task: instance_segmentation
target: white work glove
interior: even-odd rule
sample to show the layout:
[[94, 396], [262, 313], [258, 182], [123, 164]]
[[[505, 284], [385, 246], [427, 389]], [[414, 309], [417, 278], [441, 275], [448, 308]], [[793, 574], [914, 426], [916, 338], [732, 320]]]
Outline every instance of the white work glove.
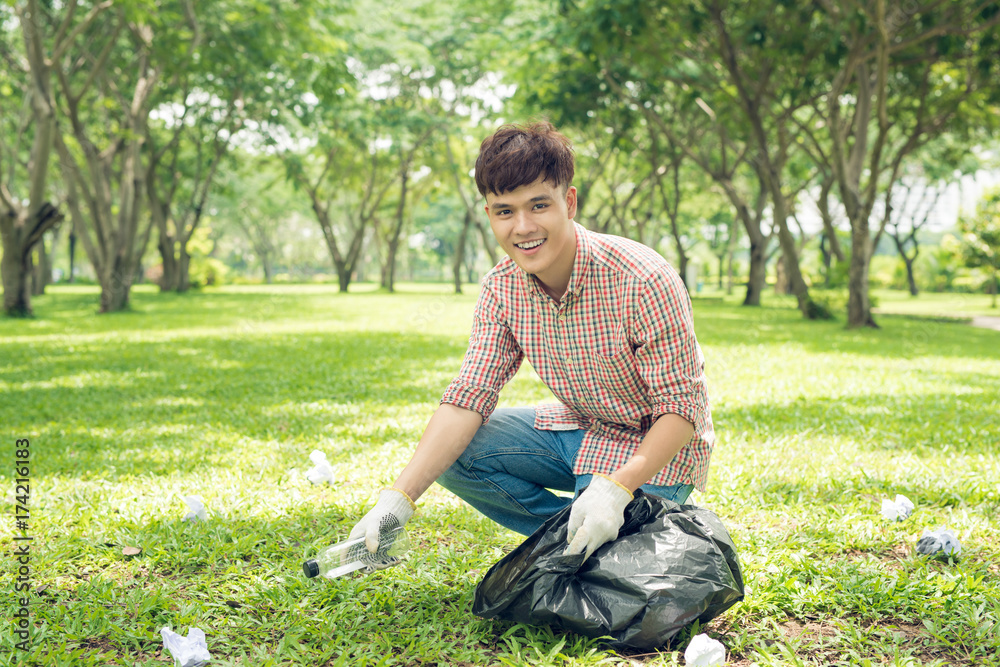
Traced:
[[621, 527], [624, 523], [624, 509], [634, 496], [623, 486], [603, 475], [595, 474], [590, 484], [572, 504], [568, 525], [567, 540], [569, 544], [563, 555], [585, 553], [584, 562], [600, 546], [616, 538]]
[[414, 502], [403, 492], [394, 488], [386, 488], [381, 493], [376, 505], [358, 522], [349, 535], [349, 540], [364, 536], [367, 549], [373, 554], [377, 552], [386, 532], [402, 527], [412, 516], [416, 508]]

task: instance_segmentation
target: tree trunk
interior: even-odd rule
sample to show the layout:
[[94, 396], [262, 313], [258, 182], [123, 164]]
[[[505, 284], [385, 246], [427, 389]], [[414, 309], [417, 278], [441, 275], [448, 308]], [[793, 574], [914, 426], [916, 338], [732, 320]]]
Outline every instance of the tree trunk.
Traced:
[[177, 287], [179, 275], [177, 263], [173, 248], [174, 246], [174, 240], [161, 227], [158, 245], [158, 249], [161, 257], [162, 267], [162, 274], [159, 283], [161, 292], [167, 292], [174, 291]]
[[484, 250], [488, 256], [491, 266], [495, 266], [498, 262], [497, 254], [495, 251], [496, 239], [492, 232], [487, 230], [486, 226], [480, 221], [476, 223], [483, 245]]
[[181, 293], [188, 291], [191, 287], [190, 280], [190, 263], [191, 257], [184, 242], [179, 245], [179, 256], [177, 266], [177, 275], [176, 292]]
[[345, 263], [338, 262], [336, 266], [338, 277], [339, 292], [344, 293], [348, 292], [348, 288], [351, 281], [351, 271], [349, 267], [347, 267]]
[[67, 282], [72, 283], [75, 281], [75, 256], [77, 237], [74, 231], [71, 230], [68, 237], [69, 247], [68, 249], [69, 253], [69, 273]]
[[[388, 240], [386, 264], [383, 268], [382, 286], [387, 289], [390, 293], [394, 292], [394, 282], [397, 253], [402, 230], [406, 220], [405, 215], [409, 181], [409, 161], [412, 157], [413, 151], [406, 156], [401, 156], [400, 175], [400, 193], [395, 218], [395, 223], [391, 236]], [[412, 151], [417, 150], [415, 145]]]
[[[918, 289], [915, 281], [913, 267], [916, 259], [919, 255], [919, 246], [916, 241], [915, 234], [916, 230], [910, 235], [908, 239], [900, 240], [898, 230], [890, 234], [895, 244], [901, 258], [904, 262], [907, 275], [908, 286], [911, 296], [918, 296]], [[908, 240], [913, 242], [915, 251], [911, 258], [906, 251], [905, 245]]]
[[[829, 245], [829, 251], [835, 257], [838, 262], [844, 262], [846, 258], [838, 240], [833, 222], [833, 217], [829, 205], [829, 195], [834, 183], [834, 178], [829, 178], [822, 181], [820, 197], [817, 202], [821, 215], [824, 230], [823, 235], [828, 239]], [[830, 263], [825, 257], [827, 268]]]
[[918, 296], [919, 291], [915, 281], [913, 266], [914, 260], [904, 256], [904, 262], [906, 270], [909, 290], [910, 294], [914, 297]]
[[788, 275], [785, 266], [785, 259], [784, 255], [780, 255], [775, 264], [775, 283], [774, 288], [775, 294], [781, 296], [789, 294], [789, 284]]
[[872, 241], [870, 237], [867, 222], [860, 222], [852, 226], [852, 252], [850, 258], [848, 287], [849, 291], [847, 328], [867, 327], [878, 328], [872, 316], [868, 292], [870, 262], [872, 251]]
[[394, 292], [394, 283], [398, 246], [398, 237], [389, 241], [388, 247], [386, 264], [383, 275], [383, 285], [390, 293]]
[[670, 211], [669, 214], [671, 225], [671, 232], [678, 255], [678, 271], [682, 280], [687, 288], [690, 294], [694, 286], [687, 284], [687, 268], [690, 261], [683, 244], [679, 229], [678, 218], [675, 211]]
[[832, 271], [831, 266], [832, 254], [827, 248], [827, 241], [828, 237], [825, 232], [820, 234], [820, 240], [819, 249], [821, 253], [824, 270], [824, 287], [829, 288], [832, 280]]
[[463, 219], [463, 223], [456, 246], [455, 256], [453, 262], [453, 274], [455, 293], [462, 294], [462, 266], [465, 258], [467, 241], [469, 229], [472, 223], [472, 214], [466, 209]]
[[266, 254], [260, 254], [260, 258], [265, 280], [265, 283], [269, 285], [273, 283], [273, 270], [269, 256]]
[[998, 304], [997, 299], [998, 295], [998, 291], [1000, 291], [1000, 279], [998, 279], [998, 272], [996, 268], [993, 268], [992, 273], [992, 293], [991, 308], [997, 308]]
[[24, 219], [24, 214], [10, 208], [6, 210], [0, 209], [0, 242], [2, 242], [3, 254], [0, 263], [0, 275], [4, 289], [4, 311], [8, 316], [19, 317], [28, 317], [32, 315], [31, 294], [33, 271], [32, 253], [35, 245], [40, 242], [45, 232], [53, 227], [63, 219], [63, 215], [50, 203], [44, 202], [34, 216]]
[[10, 252], [5, 246], [2, 262], [2, 277], [4, 289], [4, 308], [6, 315], [14, 317], [29, 317], [33, 315], [31, 304], [31, 289], [32, 265], [31, 252], [25, 253]]
[[130, 291], [134, 277], [135, 268], [128, 258], [114, 257], [111, 271], [101, 275], [100, 313], [116, 312], [127, 309], [130, 304]]
[[694, 286], [687, 284], [687, 270], [688, 269], [689, 259], [682, 249], [679, 251], [677, 272], [689, 293], [693, 293]]
[[760, 306], [762, 293], [766, 285], [766, 237], [760, 240], [750, 240], [750, 263], [746, 294], [743, 304], [745, 306]]
[[726, 295], [732, 295], [734, 291], [734, 252], [732, 248], [729, 248], [727, 255], [727, 270]]
[[739, 218], [734, 216], [730, 225], [729, 236], [727, 243], [726, 255], [727, 261], [727, 276], [726, 291], [727, 295], [732, 295], [734, 288], [734, 256], [736, 247], [738, 243], [738, 238], [740, 226]]
[[44, 236], [37, 242], [38, 256], [38, 262], [34, 269], [32, 276], [32, 296], [39, 296], [45, 294], [45, 287], [51, 283], [52, 267], [51, 254], [48, 250]]
[[803, 316], [810, 320], [814, 317], [807, 285], [802, 275], [798, 255], [798, 246], [787, 225], [788, 213], [787, 201], [780, 189], [780, 180], [776, 174], [770, 174], [774, 218], [778, 226], [778, 236], [784, 262], [784, 267], [788, 281], [788, 288], [796, 297], [799, 309]]

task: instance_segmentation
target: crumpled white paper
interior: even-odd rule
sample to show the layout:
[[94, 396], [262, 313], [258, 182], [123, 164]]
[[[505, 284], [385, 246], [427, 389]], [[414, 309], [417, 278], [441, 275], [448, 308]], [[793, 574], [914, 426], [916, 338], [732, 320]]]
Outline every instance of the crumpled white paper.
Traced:
[[187, 637], [182, 636], [165, 627], [160, 632], [163, 638], [164, 645], [174, 659], [176, 667], [201, 667], [211, 659], [207, 646], [205, 634], [200, 628], [190, 627]]
[[882, 499], [881, 513], [888, 521], [899, 521], [908, 518], [914, 510], [914, 505], [909, 499], [904, 496], [897, 494], [894, 501], [887, 499]]
[[718, 641], [711, 638], [706, 634], [698, 634], [692, 638], [684, 653], [685, 663], [688, 667], [716, 667], [724, 664], [726, 657], [725, 647]]
[[315, 466], [308, 470], [304, 475], [314, 484], [318, 484], [326, 482], [332, 484], [334, 480], [333, 470], [330, 464], [327, 460], [325, 453], [319, 450], [314, 450], [309, 457]]
[[208, 518], [207, 510], [201, 497], [196, 494], [191, 496], [184, 496], [183, 499], [191, 510], [183, 517], [182, 521], [206, 521]]
[[915, 549], [920, 553], [927, 555], [934, 555], [943, 554], [948, 556], [952, 556], [960, 554], [962, 548], [960, 542], [952, 531], [947, 529], [940, 529], [933, 531], [925, 530]]

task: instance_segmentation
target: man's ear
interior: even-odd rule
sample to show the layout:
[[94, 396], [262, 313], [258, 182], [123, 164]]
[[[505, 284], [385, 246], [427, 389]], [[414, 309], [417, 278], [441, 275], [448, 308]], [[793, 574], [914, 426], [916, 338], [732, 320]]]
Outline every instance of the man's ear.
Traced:
[[575, 219], [577, 208], [577, 189], [573, 186], [569, 186], [567, 189], [566, 194], [567, 214], [569, 219]]

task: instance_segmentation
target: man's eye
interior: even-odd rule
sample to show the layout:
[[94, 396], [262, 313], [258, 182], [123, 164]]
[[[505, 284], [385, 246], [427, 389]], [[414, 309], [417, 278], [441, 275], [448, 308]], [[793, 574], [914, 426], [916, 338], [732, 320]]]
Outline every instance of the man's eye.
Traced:
[[536, 204], [534, 208], [538, 209], [547, 207], [547, 204], [539, 203], [540, 204]]
[[511, 213], [510, 209], [506, 209], [499, 211], [498, 215], [506, 215]]

